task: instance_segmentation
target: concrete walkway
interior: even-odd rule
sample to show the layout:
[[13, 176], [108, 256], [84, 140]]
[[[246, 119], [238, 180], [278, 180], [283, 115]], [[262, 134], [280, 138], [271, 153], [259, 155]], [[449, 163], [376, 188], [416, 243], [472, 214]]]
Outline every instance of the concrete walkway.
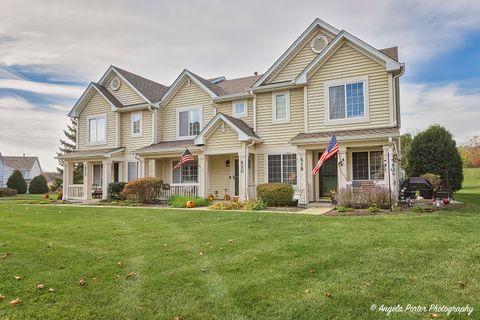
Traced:
[[315, 215], [323, 215], [328, 212], [334, 209], [334, 207], [332, 206], [330, 207], [317, 207], [307, 208], [304, 210], [296, 213], [302, 214]]

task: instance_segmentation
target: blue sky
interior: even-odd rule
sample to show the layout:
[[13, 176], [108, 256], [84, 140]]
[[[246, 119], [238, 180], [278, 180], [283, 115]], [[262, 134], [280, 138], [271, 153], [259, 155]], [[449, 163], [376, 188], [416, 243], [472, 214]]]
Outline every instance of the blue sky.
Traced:
[[433, 123], [440, 123], [450, 129], [459, 144], [480, 131], [477, 123], [480, 116], [480, 2], [472, 0], [445, 1], [437, 0], [414, 1], [410, 0], [395, 1], [373, 0], [360, 2], [355, 0], [333, 1], [300, 0], [296, 1], [223, 1], [219, 0], [174, 2], [170, 1], [88, 0], [74, 1], [3, 0], [0, 15], [0, 152], [7, 155], [21, 154], [38, 155], [45, 170], [54, 170], [57, 162], [54, 158], [63, 129], [68, 122], [66, 115], [90, 81], [97, 81], [111, 64], [118, 66], [167, 85], [171, 84], [182, 69], [187, 68], [206, 77], [224, 75], [228, 78], [251, 75], [256, 71], [263, 73], [315, 18], [319, 17], [339, 29], [344, 29], [378, 48], [399, 46], [400, 61], [406, 63], [406, 72], [401, 81], [402, 132], [416, 132]]

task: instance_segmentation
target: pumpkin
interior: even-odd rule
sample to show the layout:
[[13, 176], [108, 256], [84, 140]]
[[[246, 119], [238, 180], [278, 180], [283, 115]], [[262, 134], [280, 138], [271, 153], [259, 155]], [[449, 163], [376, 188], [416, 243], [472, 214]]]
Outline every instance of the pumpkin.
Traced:
[[186, 206], [188, 208], [194, 208], [195, 206], [195, 205], [194, 201], [187, 201]]
[[230, 201], [231, 199], [230, 195], [229, 194], [225, 194], [224, 199], [226, 201]]
[[214, 201], [214, 197], [211, 193], [208, 197], [208, 201], [211, 202], [213, 202]]

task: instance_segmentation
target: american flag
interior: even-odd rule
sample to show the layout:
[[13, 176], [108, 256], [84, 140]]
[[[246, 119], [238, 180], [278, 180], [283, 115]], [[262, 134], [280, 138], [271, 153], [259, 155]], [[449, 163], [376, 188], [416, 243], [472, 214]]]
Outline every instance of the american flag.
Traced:
[[326, 150], [323, 153], [317, 163], [315, 167], [313, 168], [312, 173], [314, 175], [318, 174], [323, 163], [327, 160], [334, 156], [338, 151], [338, 147], [339, 148], [337, 143], [335, 134], [334, 133], [328, 145]]
[[188, 149], [187, 147], [186, 149], [182, 155], [179, 162], [173, 169], [177, 169], [190, 162], [194, 161], [194, 157], [193, 156]]

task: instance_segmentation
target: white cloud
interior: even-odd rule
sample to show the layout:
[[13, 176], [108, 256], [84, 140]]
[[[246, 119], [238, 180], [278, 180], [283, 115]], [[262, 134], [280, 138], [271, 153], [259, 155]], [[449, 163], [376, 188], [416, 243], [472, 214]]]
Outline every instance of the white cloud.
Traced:
[[402, 132], [415, 132], [422, 130], [435, 123], [445, 126], [448, 130], [454, 134], [454, 137], [458, 143], [464, 142], [466, 138], [479, 134], [478, 120], [480, 119], [480, 92], [477, 92], [469, 94], [462, 91], [460, 83], [454, 83], [450, 84], [435, 86], [420, 84], [403, 84], [401, 90]]
[[76, 98], [80, 97], [83, 92], [86, 89], [82, 87], [64, 85], [38, 82], [24, 80], [6, 79], [0, 79], [0, 89], [11, 89], [27, 91], [47, 95], [55, 95]]
[[5, 155], [20, 155], [24, 153], [33, 156], [39, 156], [43, 170], [54, 170], [58, 162], [54, 158], [59, 145], [59, 139], [63, 137], [63, 130], [66, 126], [68, 122], [66, 107], [62, 107], [57, 105], [43, 107], [41, 108], [18, 96], [8, 96], [0, 97], [0, 152]]

